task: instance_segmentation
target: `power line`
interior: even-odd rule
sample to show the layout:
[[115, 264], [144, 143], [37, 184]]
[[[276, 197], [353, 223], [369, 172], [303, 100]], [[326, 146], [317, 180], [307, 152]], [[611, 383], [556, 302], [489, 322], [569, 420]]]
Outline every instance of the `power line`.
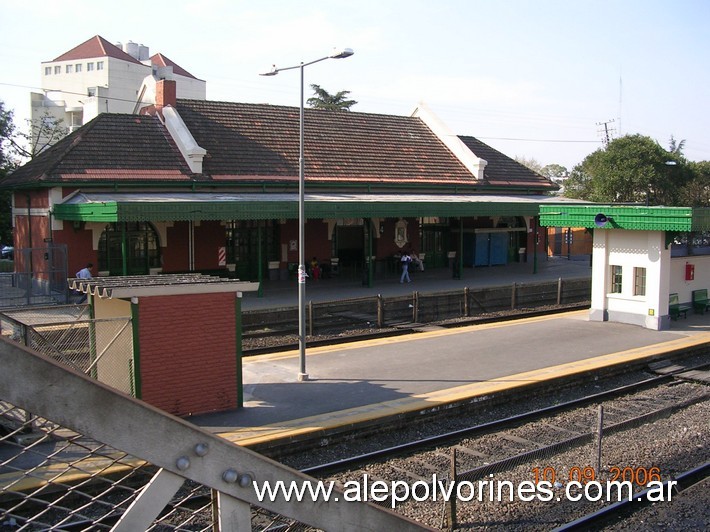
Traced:
[[601, 141], [597, 140], [579, 140], [557, 139], [541, 139], [519, 138], [499, 137], [495, 137], [475, 136], [480, 140], [497, 140], [516, 141], [537, 142], [560, 143], [592, 143], [597, 144]]

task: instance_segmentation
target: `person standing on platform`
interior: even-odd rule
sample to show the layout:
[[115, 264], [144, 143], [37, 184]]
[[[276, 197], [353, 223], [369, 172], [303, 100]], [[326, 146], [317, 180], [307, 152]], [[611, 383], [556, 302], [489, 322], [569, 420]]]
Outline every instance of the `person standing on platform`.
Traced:
[[[86, 266], [86, 267], [80, 270], [76, 274], [76, 278], [83, 279], [92, 279], [93, 277], [91, 271], [93, 265], [90, 261]], [[82, 293], [78, 302], [79, 303], [84, 303], [87, 299], [87, 295]]]
[[311, 275], [314, 280], [319, 280], [321, 276], [321, 270], [320, 265], [316, 257], [314, 256], [312, 260], [310, 265], [311, 267]]
[[406, 278], [406, 282], [411, 282], [409, 275], [409, 266], [412, 260], [408, 252], [403, 252], [401, 259], [402, 272], [400, 280], [400, 283], [403, 283]]

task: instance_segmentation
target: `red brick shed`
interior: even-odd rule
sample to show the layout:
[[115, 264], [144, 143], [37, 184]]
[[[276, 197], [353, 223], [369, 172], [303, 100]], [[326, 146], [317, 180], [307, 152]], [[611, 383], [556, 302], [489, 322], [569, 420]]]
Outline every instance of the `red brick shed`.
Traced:
[[105, 318], [132, 317], [132, 355], [123, 352], [125, 363], [109, 368], [97, 364], [97, 377], [106, 383], [109, 370], [116, 381], [116, 372], [124, 372], [123, 380], [130, 382], [130, 392], [139, 398], [172, 414], [180, 416], [231, 409], [242, 406], [241, 357], [241, 292], [258, 290], [258, 284], [197, 274], [111, 277], [70, 280], [70, 287], [89, 295], [93, 316], [97, 321]]

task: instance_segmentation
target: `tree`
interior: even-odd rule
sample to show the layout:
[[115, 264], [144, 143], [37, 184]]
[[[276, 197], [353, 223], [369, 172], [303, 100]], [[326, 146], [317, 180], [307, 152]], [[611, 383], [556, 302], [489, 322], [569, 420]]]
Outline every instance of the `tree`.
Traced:
[[710, 161], [703, 161], [699, 162], [689, 162], [690, 179], [680, 193], [682, 204], [686, 206], [697, 207], [710, 207]]
[[18, 132], [13, 136], [12, 141], [13, 148], [17, 155], [24, 159], [32, 159], [46, 149], [60, 140], [68, 134], [68, 128], [64, 126], [64, 121], [51, 115], [47, 110], [41, 117], [33, 120], [27, 120], [27, 132]]
[[[15, 134], [15, 128], [13, 120], [13, 112], [5, 109], [4, 102], [0, 101], [0, 181], [4, 179], [9, 172], [16, 166], [13, 156], [12, 140]], [[7, 244], [12, 242], [11, 193], [7, 190], [0, 190], [0, 243]]]
[[682, 156], [682, 152], [684, 148], [686, 140], [684, 139], [680, 141], [676, 141], [676, 140], [672, 134], [669, 141], [669, 152], [676, 155]]
[[537, 173], [542, 175], [542, 171], [543, 167], [536, 159], [532, 158], [528, 158], [517, 156], [513, 159], [520, 164]]
[[308, 99], [307, 104], [313, 108], [318, 109], [349, 111], [352, 106], [358, 103], [357, 101], [345, 99], [349, 93], [350, 95], [350, 91], [341, 91], [333, 95], [329, 93], [316, 84], [310, 84], [311, 87], [314, 92], [315, 96]]
[[636, 203], [647, 203], [653, 205], [680, 205], [680, 191], [688, 182], [688, 173], [684, 159], [676, 153], [672, 153], [663, 149], [657, 142], [649, 137], [636, 134], [624, 136], [613, 140], [605, 147], [594, 152], [585, 158], [583, 162], [575, 167], [566, 183], [565, 196], [597, 202]]
[[567, 168], [561, 165], [557, 164], [548, 164], [542, 168], [540, 173], [544, 176], [551, 179], [556, 178], [563, 178], [567, 176], [568, 172]]

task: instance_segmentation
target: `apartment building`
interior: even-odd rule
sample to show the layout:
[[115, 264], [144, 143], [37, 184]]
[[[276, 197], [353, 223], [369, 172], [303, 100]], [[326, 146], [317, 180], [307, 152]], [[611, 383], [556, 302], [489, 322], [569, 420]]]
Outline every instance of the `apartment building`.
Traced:
[[40, 119], [47, 115], [61, 120], [72, 132], [101, 113], [133, 113], [143, 106], [154, 103], [155, 83], [162, 78], [176, 81], [177, 93], [179, 98], [205, 100], [206, 96], [206, 82], [199, 79], [161, 53], [150, 55], [148, 46], [132, 42], [112, 44], [103, 37], [96, 35], [52, 60], [41, 63], [41, 93], [31, 93], [31, 120]]

